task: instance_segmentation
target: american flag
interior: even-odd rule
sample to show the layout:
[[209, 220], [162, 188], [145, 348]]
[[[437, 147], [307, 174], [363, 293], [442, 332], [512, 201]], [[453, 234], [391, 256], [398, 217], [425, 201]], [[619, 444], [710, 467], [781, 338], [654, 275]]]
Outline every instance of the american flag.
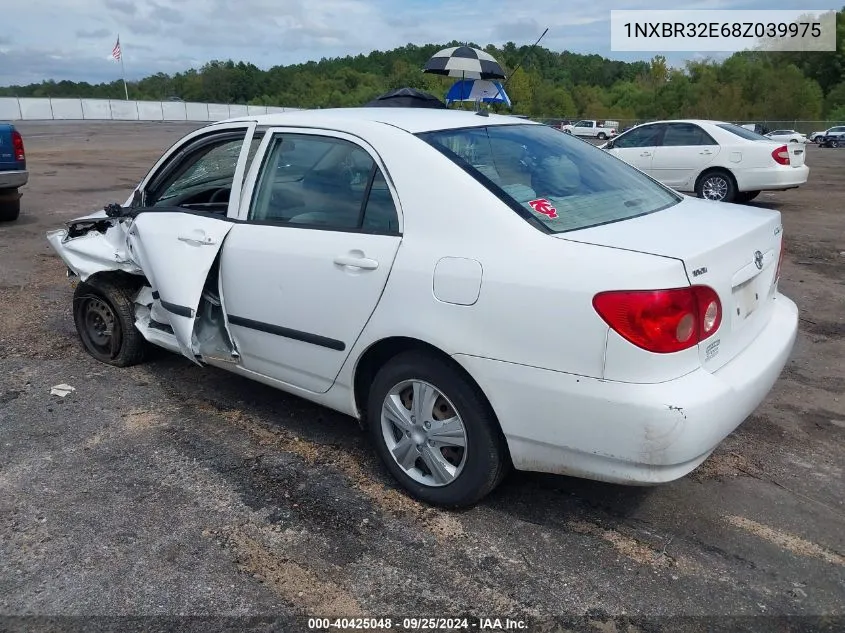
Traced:
[[119, 35], [117, 39], [117, 40], [112, 52], [112, 56], [116, 61], [120, 61], [121, 59], [121, 48], [119, 39]]

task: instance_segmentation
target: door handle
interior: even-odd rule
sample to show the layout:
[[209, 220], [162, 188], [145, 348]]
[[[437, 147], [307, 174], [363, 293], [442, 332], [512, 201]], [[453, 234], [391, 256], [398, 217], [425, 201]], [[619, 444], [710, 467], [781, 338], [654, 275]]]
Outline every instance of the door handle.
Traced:
[[703, 150], [705, 151], [701, 151], [700, 154], [705, 155], [711, 155], [712, 153], [712, 152], [708, 150]]
[[357, 268], [369, 270], [374, 270], [378, 268], [378, 261], [371, 259], [362, 257], [344, 256], [339, 256], [334, 259], [334, 264], [341, 266]]
[[653, 155], [650, 153], [652, 152], [644, 152], [640, 154], [641, 157], [645, 157]]
[[198, 238], [183, 236], [179, 236], [177, 239], [188, 244], [195, 246], [213, 245], [217, 243], [210, 237], [206, 236], [203, 238]]

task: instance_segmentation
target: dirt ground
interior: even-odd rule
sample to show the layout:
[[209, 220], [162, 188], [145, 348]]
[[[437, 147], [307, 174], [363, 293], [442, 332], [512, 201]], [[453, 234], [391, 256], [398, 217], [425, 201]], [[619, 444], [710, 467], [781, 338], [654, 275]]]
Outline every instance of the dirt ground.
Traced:
[[[516, 473], [478, 507], [462, 512], [437, 511], [412, 501], [394, 486], [353, 420], [221, 370], [199, 368], [166, 352], [144, 365], [122, 370], [98, 364], [80, 349], [71, 319], [71, 292], [62, 263], [49, 248], [44, 233], [70, 219], [126, 197], [160, 153], [192, 126], [173, 124], [22, 124], [31, 174], [20, 221], [0, 226], [0, 616], [289, 616], [295, 614], [353, 616], [584, 616], [583, 626], [596, 631], [675, 630], [671, 616], [707, 616], [711, 626], [740, 615], [745, 626], [778, 631], [772, 616], [845, 616], [845, 155], [845, 151], [808, 147], [809, 183], [798, 190], [761, 195], [755, 203], [782, 211], [788, 250], [780, 288], [801, 307], [800, 335], [791, 361], [767, 401], [694, 473], [674, 483], [654, 488], [630, 488], [561, 477]], [[77, 389], [65, 399], [50, 395], [50, 387], [63, 382]], [[620, 624], [616, 617], [652, 617], [648, 626]]]

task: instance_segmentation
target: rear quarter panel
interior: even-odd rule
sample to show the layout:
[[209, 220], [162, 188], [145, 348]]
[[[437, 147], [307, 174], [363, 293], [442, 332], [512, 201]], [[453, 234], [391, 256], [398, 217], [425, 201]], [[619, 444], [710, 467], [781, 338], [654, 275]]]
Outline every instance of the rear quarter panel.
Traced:
[[[405, 224], [402, 243], [379, 305], [350, 355], [350, 363], [375, 341], [392, 336], [408, 336], [428, 342], [449, 354], [466, 354], [594, 377], [602, 377], [608, 327], [591, 306], [595, 293], [610, 289], [671, 287], [688, 284], [682, 264], [676, 260], [559, 239], [545, 234], [525, 221], [482, 185], [424, 142], [399, 131], [371, 141], [387, 166], [401, 201]], [[479, 263], [482, 271], [480, 291], [474, 305], [458, 305], [441, 301], [433, 292], [434, 267], [444, 257], [467, 258]]]

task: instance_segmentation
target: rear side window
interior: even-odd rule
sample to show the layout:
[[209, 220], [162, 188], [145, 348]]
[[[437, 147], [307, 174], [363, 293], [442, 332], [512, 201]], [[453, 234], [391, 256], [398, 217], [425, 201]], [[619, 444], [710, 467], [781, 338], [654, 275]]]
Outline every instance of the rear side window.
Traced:
[[696, 125], [687, 123], [671, 123], [666, 125], [666, 130], [664, 134], [662, 146], [687, 146], [716, 145], [716, 143], [702, 128]]
[[661, 210], [679, 203], [682, 197], [620, 160], [582, 140], [558, 132], [544, 125], [521, 124], [455, 129], [424, 133], [418, 135], [466, 170], [522, 215], [539, 221], [548, 232], [561, 233], [627, 219]]
[[360, 146], [343, 139], [324, 136], [297, 134], [282, 134], [272, 140], [254, 195], [248, 220], [336, 230], [362, 230], [381, 233], [394, 233], [399, 230], [396, 206], [383, 174], [370, 155]]

